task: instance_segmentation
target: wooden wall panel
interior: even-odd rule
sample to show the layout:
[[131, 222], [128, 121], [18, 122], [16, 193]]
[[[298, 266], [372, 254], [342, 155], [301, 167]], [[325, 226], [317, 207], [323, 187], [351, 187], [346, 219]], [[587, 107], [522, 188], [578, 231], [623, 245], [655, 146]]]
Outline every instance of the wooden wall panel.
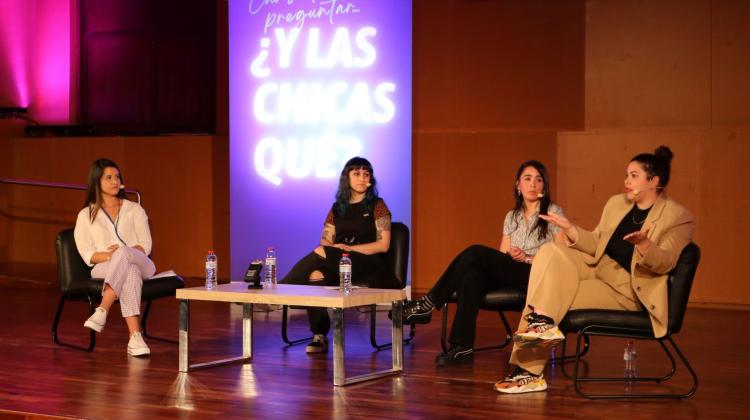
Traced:
[[[228, 260], [228, 227], [226, 214], [215, 214], [215, 210], [228, 211], [228, 198], [225, 185], [215, 186], [215, 182], [226, 184], [227, 178], [223, 174], [228, 166], [228, 156], [226, 152], [226, 137], [200, 136], [171, 136], [163, 137], [51, 138], [32, 139], [20, 138], [6, 141], [14, 145], [12, 177], [71, 183], [85, 183], [89, 164], [98, 157], [109, 157], [120, 165], [127, 187], [140, 190], [143, 196], [143, 205], [148, 214], [154, 240], [153, 257], [159, 270], [172, 269], [186, 276], [202, 276], [206, 249], [213, 248]], [[55, 263], [54, 238], [59, 230], [74, 225], [77, 212], [83, 206], [84, 192], [15, 186], [6, 188], [12, 190], [13, 198], [9, 213], [10, 227], [6, 236], [13, 245], [8, 252], [7, 260], [17, 262]], [[220, 265], [220, 275], [228, 276], [228, 264]], [[217, 146], [220, 156], [213, 156]]]
[[622, 1], [604, 0], [586, 2], [586, 127], [591, 128], [662, 126], [708, 126], [710, 122], [711, 56], [711, 0]]
[[446, 0], [439, 1], [414, 1], [413, 49], [414, 125], [416, 131], [428, 129], [450, 130], [547, 129], [575, 129], [583, 124], [583, 80], [585, 23], [584, 19], [584, 1], [564, 0], [552, 2], [478, 1]]
[[[12, 166], [14, 151], [13, 143], [6, 140], [22, 134], [25, 122], [18, 120], [4, 120], [0, 119], [0, 178], [12, 178]], [[10, 222], [7, 216], [10, 212], [13, 201], [11, 187], [0, 184], [0, 263], [8, 260], [11, 244], [9, 232], [11, 228]]]
[[722, 303], [750, 305], [750, 285], [747, 280], [747, 263], [750, 252], [750, 230], [747, 225], [747, 216], [750, 212], [750, 196], [745, 191], [745, 175], [750, 167], [750, 128], [742, 129], [717, 129], [709, 131], [700, 146], [700, 171], [698, 176], [701, 184], [699, 198], [701, 203], [700, 210], [696, 211], [700, 229], [699, 242], [703, 250], [703, 258], [691, 300], [699, 302]]
[[733, 125], [750, 126], [750, 67], [750, 24], [750, 2], [743, 0], [713, 0], [712, 5], [712, 19], [711, 23], [712, 31], [711, 45], [712, 57], [711, 65], [712, 81], [712, 122], [714, 126]]

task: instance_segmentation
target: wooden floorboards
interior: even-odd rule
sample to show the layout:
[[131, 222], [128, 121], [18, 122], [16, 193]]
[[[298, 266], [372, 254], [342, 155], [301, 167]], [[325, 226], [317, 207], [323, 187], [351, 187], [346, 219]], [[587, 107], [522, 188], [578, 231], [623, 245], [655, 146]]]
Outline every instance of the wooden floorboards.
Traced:
[[[343, 388], [332, 387], [332, 354], [307, 356], [303, 346], [285, 347], [280, 338], [280, 311], [255, 314], [255, 358], [252, 364], [238, 364], [182, 374], [177, 371], [178, 346], [151, 340], [152, 357], [142, 359], [126, 356], [127, 332], [116, 305], [92, 354], [54, 345], [51, 339], [51, 327], [58, 296], [54, 290], [5, 288], [0, 291], [0, 418], [32, 418], [36, 415], [110, 419], [209, 418], [527, 418], [747, 418], [750, 405], [744, 381], [750, 372], [748, 360], [750, 312], [691, 308], [687, 314], [683, 331], [675, 338], [699, 374], [700, 386], [694, 398], [680, 401], [591, 401], [580, 398], [556, 365], [545, 372], [551, 388], [546, 392], [513, 396], [496, 394], [491, 386], [506, 373], [509, 349], [478, 353], [473, 364], [440, 369], [433, 364], [439, 349], [439, 311], [428, 326], [419, 326], [414, 343], [404, 348], [405, 374]], [[236, 355], [241, 349], [241, 306], [222, 303], [191, 303], [194, 362]], [[369, 345], [367, 316], [349, 310], [346, 315], [347, 375], [390, 367], [390, 351], [374, 352]], [[588, 359], [590, 370], [621, 375], [624, 339], [598, 339]], [[177, 302], [166, 299], [155, 304], [150, 322], [150, 333], [177, 339]], [[66, 339], [83, 343], [88, 333], [81, 327], [87, 313], [85, 304], [68, 304], [64, 316], [60, 334]], [[637, 342], [639, 374], [657, 373], [666, 361], [656, 343]], [[479, 318], [479, 345], [491, 343], [501, 330], [496, 314], [484, 313]], [[307, 331], [304, 311], [292, 311], [290, 335], [303, 336]], [[379, 315], [380, 338], [387, 341], [390, 333], [385, 313]], [[675, 379], [675, 388], [685, 387], [688, 379], [682, 370]], [[508, 314], [511, 322], [516, 323], [518, 314]]]

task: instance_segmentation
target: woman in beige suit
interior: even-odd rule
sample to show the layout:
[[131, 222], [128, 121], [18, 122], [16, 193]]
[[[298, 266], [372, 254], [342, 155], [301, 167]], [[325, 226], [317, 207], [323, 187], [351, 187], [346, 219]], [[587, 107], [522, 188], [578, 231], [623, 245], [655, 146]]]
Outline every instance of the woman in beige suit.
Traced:
[[628, 163], [624, 185], [625, 193], [611, 197], [605, 206], [598, 226], [592, 231], [587, 231], [573, 224], [563, 216], [551, 214], [543, 217], [550, 223], [560, 228], [566, 237], [567, 245], [550, 243], [541, 248], [531, 268], [526, 305], [518, 331], [514, 336], [515, 342], [510, 362], [517, 366], [506, 378], [495, 384], [495, 389], [502, 393], [522, 393], [546, 390], [547, 386], [542, 373], [549, 354], [548, 347], [565, 339], [556, 325], [571, 309], [594, 308], [638, 311], [645, 309], [649, 312], [655, 336], [660, 337], [666, 334], [667, 316], [667, 274], [675, 265], [682, 250], [691, 240], [694, 227], [693, 217], [688, 210], [668, 197], [664, 191], [669, 181], [672, 152], [668, 147], [661, 146], [652, 154], [644, 153], [636, 156]]

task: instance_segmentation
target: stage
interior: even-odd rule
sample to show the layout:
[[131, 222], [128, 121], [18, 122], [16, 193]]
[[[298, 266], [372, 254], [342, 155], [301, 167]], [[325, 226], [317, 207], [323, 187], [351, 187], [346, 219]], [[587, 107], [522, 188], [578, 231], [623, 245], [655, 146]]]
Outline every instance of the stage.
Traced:
[[[418, 326], [415, 341], [404, 347], [404, 374], [345, 387], [333, 387], [332, 348], [325, 355], [305, 355], [304, 345], [286, 347], [280, 338], [281, 310], [264, 312], [256, 308], [254, 315], [254, 362], [224, 366], [188, 373], [178, 373], [178, 346], [149, 339], [152, 355], [146, 359], [126, 356], [126, 329], [115, 306], [103, 333], [98, 336], [95, 351], [88, 353], [54, 345], [51, 338], [51, 326], [59, 294], [48, 288], [4, 288], [0, 294], [0, 315], [5, 322], [0, 332], [0, 418], [33, 418], [37, 415], [82, 418], [298, 418], [303, 417], [322, 418], [539, 418], [645, 418], [743, 418], [748, 406], [743, 391], [748, 365], [746, 355], [750, 339], [741, 329], [750, 321], [750, 312], [693, 308], [688, 311], [683, 331], [675, 338], [699, 375], [700, 384], [695, 397], [680, 401], [592, 401], [579, 398], [570, 381], [562, 376], [559, 365], [544, 371], [550, 386], [547, 392], [518, 395], [499, 395], [491, 386], [506, 373], [509, 349], [477, 353], [473, 364], [441, 368], [435, 367], [434, 358], [439, 351], [440, 312], [435, 313], [430, 325]], [[234, 355], [241, 349], [242, 306], [211, 302], [194, 302], [191, 308], [191, 345], [197, 362]], [[391, 351], [376, 352], [369, 346], [369, 315], [346, 310], [347, 371], [354, 374], [390, 367]], [[622, 352], [625, 342], [620, 339], [595, 339], [588, 360], [590, 369], [617, 374], [623, 370]], [[164, 298], [153, 305], [149, 325], [150, 334], [176, 339], [178, 327], [178, 303]], [[68, 303], [64, 311], [60, 338], [83, 343], [88, 335], [82, 324], [86, 317], [86, 304]], [[657, 373], [656, 362], [667, 363], [656, 343], [637, 342], [639, 374]], [[477, 345], [490, 344], [502, 329], [495, 313], [480, 314]], [[291, 310], [290, 336], [301, 337], [307, 330], [304, 310]], [[390, 325], [384, 311], [378, 315], [379, 340], [386, 341], [390, 336]], [[678, 370], [674, 388], [684, 388], [688, 381], [684, 371]], [[509, 322], [516, 323], [519, 314], [509, 313]]]

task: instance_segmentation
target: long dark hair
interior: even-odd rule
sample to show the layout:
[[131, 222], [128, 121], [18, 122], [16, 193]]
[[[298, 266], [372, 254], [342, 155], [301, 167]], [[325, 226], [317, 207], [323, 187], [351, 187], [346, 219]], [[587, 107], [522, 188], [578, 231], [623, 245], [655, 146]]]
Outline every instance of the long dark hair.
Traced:
[[[513, 210], [512, 220], [516, 223], [516, 229], [518, 222], [518, 216], [523, 217], [522, 213], [525, 205], [522, 194], [518, 193], [518, 184], [523, 171], [528, 167], [533, 167], [538, 171], [542, 178], [544, 186], [543, 192], [544, 196], [541, 198], [539, 210], [539, 214], [546, 215], [551, 202], [551, 196], [549, 186], [549, 176], [545, 166], [541, 162], [534, 160], [530, 160], [521, 164], [517, 172], [514, 185], [515, 206]], [[537, 230], [538, 237], [541, 241], [546, 238], [549, 232], [548, 222], [538, 217], [537, 220], [531, 231]]]
[[671, 162], [674, 156], [670, 148], [663, 145], [656, 148], [653, 154], [649, 153], [645, 153], [639, 154], [632, 158], [631, 162], [635, 161], [640, 164], [647, 175], [647, 179], [650, 180], [655, 176], [659, 176], [659, 183], [657, 187], [657, 192], [659, 192], [665, 188], [669, 182], [671, 169]]
[[[111, 159], [101, 158], [94, 161], [89, 169], [88, 178], [88, 184], [86, 198], [83, 207], [88, 207], [90, 211], [90, 219], [92, 223], [102, 206], [102, 197], [100, 183], [102, 177], [105, 169], [108, 167], [116, 168], [120, 176], [120, 182], [124, 185], [122, 174], [117, 164]], [[117, 195], [118, 198], [125, 199], [126, 197], [124, 189], [120, 189]]]
[[365, 158], [357, 156], [350, 159], [345, 165], [340, 175], [339, 185], [336, 195], [335, 207], [339, 216], [345, 215], [350, 205], [349, 201], [351, 198], [351, 189], [349, 179], [349, 174], [352, 170], [363, 169], [369, 172], [371, 177], [370, 180], [371, 185], [365, 193], [364, 204], [366, 208], [371, 210], [378, 198], [377, 183], [371, 163]]

